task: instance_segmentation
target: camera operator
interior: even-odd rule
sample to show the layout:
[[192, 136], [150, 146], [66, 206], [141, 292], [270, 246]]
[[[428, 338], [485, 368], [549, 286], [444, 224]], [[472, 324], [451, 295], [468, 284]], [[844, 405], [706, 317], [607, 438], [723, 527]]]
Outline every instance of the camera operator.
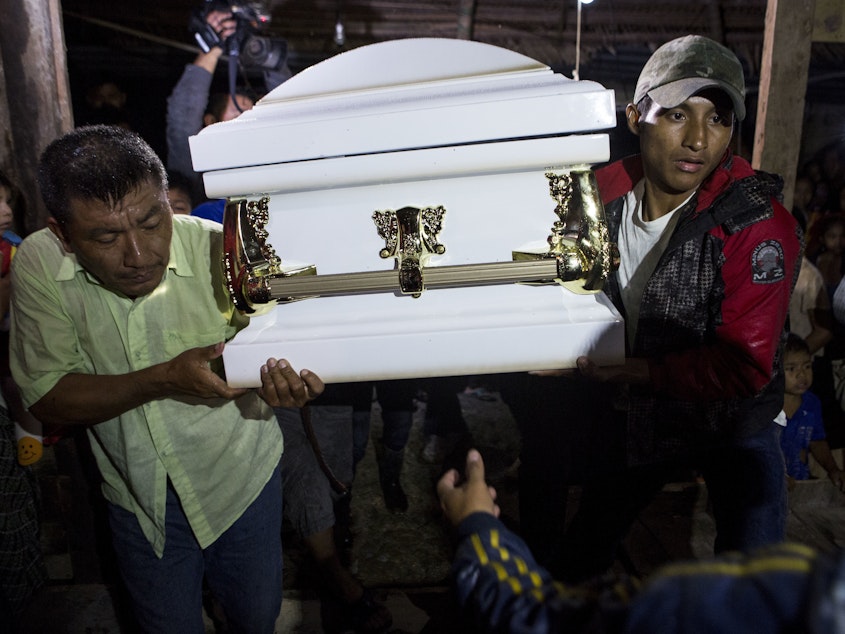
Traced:
[[[239, 22], [230, 8], [216, 5], [203, 16], [204, 21], [217, 37], [218, 44], [209, 47], [207, 52], [200, 52], [191, 64], [187, 65], [182, 75], [168, 98], [166, 119], [167, 165], [168, 170], [182, 173], [191, 180], [193, 200], [206, 201], [201, 175], [193, 171], [188, 139], [206, 126], [219, 121], [227, 121], [252, 108], [255, 100], [245, 92], [236, 90], [233, 95], [227, 92], [210, 94], [213, 77], [218, 64], [224, 52], [223, 46], [236, 32]], [[291, 74], [286, 62], [282, 61], [276, 69], [263, 69], [265, 88], [268, 92], [289, 78]]]

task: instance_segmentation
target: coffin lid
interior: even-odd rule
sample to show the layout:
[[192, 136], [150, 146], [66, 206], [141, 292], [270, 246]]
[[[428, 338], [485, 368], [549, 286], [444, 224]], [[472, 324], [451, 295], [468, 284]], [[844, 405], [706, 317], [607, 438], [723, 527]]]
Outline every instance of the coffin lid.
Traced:
[[616, 124], [613, 92], [592, 81], [573, 81], [537, 61], [507, 49], [473, 41], [442, 38], [417, 38], [382, 42], [347, 51], [302, 71], [261, 99], [254, 108], [231, 121], [210, 125], [190, 139], [194, 167], [198, 172], [335, 157], [489, 142], [500, 140], [554, 136], [608, 129]]

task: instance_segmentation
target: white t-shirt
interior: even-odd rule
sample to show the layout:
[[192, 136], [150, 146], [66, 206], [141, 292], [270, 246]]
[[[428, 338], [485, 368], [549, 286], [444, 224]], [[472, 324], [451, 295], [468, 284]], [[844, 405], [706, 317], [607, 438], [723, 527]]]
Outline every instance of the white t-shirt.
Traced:
[[[828, 309], [827, 302], [827, 296], [823, 278], [820, 272], [805, 256], [801, 262], [801, 267], [795, 287], [790, 298], [789, 315], [790, 331], [805, 339], [812, 332], [813, 328], [810, 318], [810, 312], [819, 309]], [[824, 353], [823, 347], [814, 354], [820, 358]]]
[[621, 298], [627, 315], [626, 328], [629, 342], [633, 342], [636, 333], [643, 291], [669, 241], [677, 221], [677, 211], [692, 198], [693, 193], [686, 200], [664, 216], [652, 221], [643, 220], [642, 205], [644, 193], [644, 180], [640, 180], [626, 196], [617, 244], [620, 254], [620, 264], [617, 275], [620, 286]]

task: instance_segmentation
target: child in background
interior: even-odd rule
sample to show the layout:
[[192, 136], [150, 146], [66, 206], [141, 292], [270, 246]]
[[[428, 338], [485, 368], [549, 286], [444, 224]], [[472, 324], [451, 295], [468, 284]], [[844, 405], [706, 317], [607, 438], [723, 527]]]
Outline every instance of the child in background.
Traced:
[[9, 373], [9, 321], [8, 316], [11, 287], [9, 265], [19, 239], [10, 229], [13, 224], [13, 210], [21, 211], [17, 203], [17, 190], [0, 169], [0, 296], [0, 391], [0, 631], [8, 632], [24, 631], [24, 623], [20, 622], [22, 614], [35, 593], [45, 582], [47, 577], [40, 542], [39, 503], [40, 493], [37, 478], [28, 465], [41, 457], [41, 440], [33, 438], [22, 443], [27, 446], [23, 452], [13, 404], [20, 401], [18, 390]]
[[180, 172], [172, 171], [168, 171], [168, 198], [173, 214], [185, 214], [190, 215], [193, 209], [194, 205], [192, 197], [192, 184], [189, 178]]
[[840, 491], [845, 492], [845, 472], [840, 469], [833, 456], [825, 436], [820, 401], [809, 389], [813, 380], [812, 360], [806, 341], [794, 333], [789, 333], [785, 347], [783, 362], [785, 376], [784, 399], [783, 409], [787, 417], [787, 422], [781, 437], [781, 445], [784, 454], [789, 488], [793, 488], [795, 480], [806, 480], [811, 478], [808, 461], [810, 453], [826, 471], [830, 480]]
[[13, 206], [16, 202], [15, 190], [11, 181], [0, 171], [0, 318], [3, 322], [3, 330], [8, 331], [8, 319], [10, 296], [10, 279], [8, 275], [12, 257], [17, 246], [21, 242], [21, 238], [12, 231], [14, 221]]
[[8, 177], [0, 170], [0, 392], [11, 417], [14, 422], [19, 464], [26, 466], [33, 464], [41, 458], [43, 453], [43, 435], [41, 423], [23, 407], [17, 387], [12, 378], [9, 368], [8, 341], [9, 333], [9, 312], [11, 292], [10, 275], [11, 262], [17, 247], [22, 240], [13, 230], [15, 217], [14, 210], [21, 202], [16, 188]]

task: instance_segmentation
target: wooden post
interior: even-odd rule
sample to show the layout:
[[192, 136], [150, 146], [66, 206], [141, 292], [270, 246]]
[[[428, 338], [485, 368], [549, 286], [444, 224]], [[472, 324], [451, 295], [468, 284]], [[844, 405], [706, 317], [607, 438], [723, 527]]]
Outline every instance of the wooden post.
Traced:
[[2, 47], [0, 47], [0, 169], [11, 179], [17, 183], [19, 179], [18, 169], [13, 160], [14, 154], [14, 146], [11, 134], [12, 127], [10, 118], [9, 107], [9, 92], [7, 87], [3, 62]]
[[752, 163], [755, 168], [779, 174], [784, 178], [784, 205], [791, 210], [798, 159], [800, 153], [805, 99], [812, 38], [815, 0], [768, 0], [766, 14], [759, 94]]
[[44, 226], [47, 216], [37, 185], [37, 164], [41, 153], [48, 144], [73, 126], [62, 22], [60, 0], [2, 0], [0, 6], [0, 61], [2, 68], [0, 87], [0, 108], [4, 111], [0, 117], [0, 162], [17, 179], [17, 183], [26, 195], [29, 215], [25, 227], [17, 227], [25, 234]]
[[457, 34], [456, 39], [473, 40], [473, 35], [474, 23], [476, 4], [476, 0], [460, 0], [459, 9]]

